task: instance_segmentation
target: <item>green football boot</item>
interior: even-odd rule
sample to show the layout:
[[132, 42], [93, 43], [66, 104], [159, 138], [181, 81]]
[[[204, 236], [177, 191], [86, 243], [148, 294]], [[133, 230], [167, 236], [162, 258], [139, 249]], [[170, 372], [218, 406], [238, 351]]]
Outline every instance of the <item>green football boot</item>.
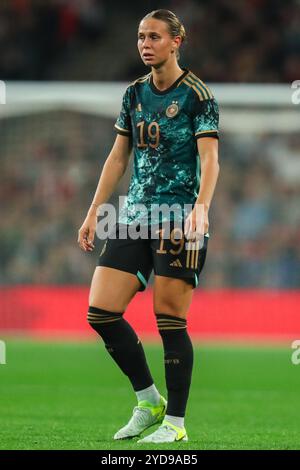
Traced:
[[161, 396], [158, 405], [154, 406], [147, 401], [142, 401], [134, 408], [132, 416], [128, 423], [117, 432], [114, 436], [114, 440], [127, 439], [139, 436], [141, 433], [153, 425], [161, 423], [163, 420], [166, 412], [167, 404], [166, 400]]
[[165, 420], [164, 420], [162, 424], [156, 431], [149, 435], [137, 441], [137, 443], [167, 443], [179, 441], [188, 441], [188, 437], [185, 428], [180, 428], [172, 424]]

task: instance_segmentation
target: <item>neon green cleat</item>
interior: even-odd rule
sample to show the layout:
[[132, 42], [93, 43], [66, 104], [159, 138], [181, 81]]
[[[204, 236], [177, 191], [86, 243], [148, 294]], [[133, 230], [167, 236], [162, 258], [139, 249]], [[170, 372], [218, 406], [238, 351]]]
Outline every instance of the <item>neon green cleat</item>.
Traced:
[[188, 437], [185, 428], [180, 428], [172, 424], [165, 420], [164, 420], [162, 424], [156, 431], [142, 439], [138, 440], [137, 443], [168, 443], [178, 441], [188, 441]]
[[166, 401], [161, 395], [159, 404], [156, 406], [154, 406], [150, 403], [146, 401], [140, 401], [133, 411], [133, 414], [129, 422], [114, 435], [114, 440], [124, 439], [128, 439], [139, 436], [141, 433], [153, 425], [157, 424], [162, 422], [166, 413], [167, 403]]

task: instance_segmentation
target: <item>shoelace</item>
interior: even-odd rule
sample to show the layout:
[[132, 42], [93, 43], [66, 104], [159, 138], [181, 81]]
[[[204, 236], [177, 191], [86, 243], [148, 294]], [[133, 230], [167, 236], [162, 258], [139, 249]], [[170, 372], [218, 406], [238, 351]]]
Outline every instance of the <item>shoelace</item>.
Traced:
[[144, 424], [144, 420], [147, 415], [148, 417], [148, 411], [149, 410], [138, 407], [135, 407], [133, 411], [133, 415], [131, 419], [129, 424], [132, 424], [133, 419], [135, 422], [135, 424], [142, 425]]

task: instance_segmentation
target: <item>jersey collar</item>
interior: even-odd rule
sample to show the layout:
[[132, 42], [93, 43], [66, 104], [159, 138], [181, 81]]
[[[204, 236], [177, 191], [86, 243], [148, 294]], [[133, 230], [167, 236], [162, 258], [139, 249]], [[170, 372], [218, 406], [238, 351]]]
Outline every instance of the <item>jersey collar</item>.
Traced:
[[182, 68], [184, 71], [179, 77], [170, 87], [165, 90], [162, 91], [157, 88], [154, 84], [153, 81], [153, 76], [151, 72], [151, 74], [149, 82], [152, 92], [158, 95], [164, 95], [168, 93], [178, 86], [179, 84], [183, 79], [189, 72], [189, 70], [182, 67]]

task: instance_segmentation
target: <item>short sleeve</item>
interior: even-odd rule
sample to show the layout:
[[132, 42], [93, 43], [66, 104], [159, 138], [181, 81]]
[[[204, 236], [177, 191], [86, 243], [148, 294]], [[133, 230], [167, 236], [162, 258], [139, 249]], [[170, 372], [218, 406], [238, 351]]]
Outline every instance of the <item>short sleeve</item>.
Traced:
[[194, 133], [196, 139], [203, 137], [212, 137], [219, 138], [219, 111], [218, 104], [215, 98], [214, 97], [204, 100], [197, 100], [194, 107], [194, 115], [193, 119]]
[[130, 136], [132, 132], [131, 119], [130, 115], [131, 103], [131, 93], [130, 88], [129, 86], [123, 96], [122, 105], [120, 113], [114, 127], [119, 134], [127, 136]]

